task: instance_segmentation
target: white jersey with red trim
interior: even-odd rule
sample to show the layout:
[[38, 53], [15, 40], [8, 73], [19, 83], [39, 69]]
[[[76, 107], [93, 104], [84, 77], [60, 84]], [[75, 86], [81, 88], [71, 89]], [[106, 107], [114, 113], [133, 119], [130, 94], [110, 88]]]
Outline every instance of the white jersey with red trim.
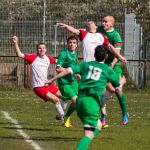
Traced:
[[95, 49], [98, 45], [103, 45], [108, 46], [109, 44], [109, 42], [103, 34], [99, 33], [94, 33], [86, 31], [81, 29], [80, 31], [79, 38], [82, 43], [83, 57], [83, 59], [85, 62], [94, 61], [95, 59], [94, 55]]
[[56, 61], [57, 60], [52, 57], [48, 55], [46, 55], [42, 58], [41, 58], [36, 54], [25, 54], [25, 60], [29, 63], [31, 64], [32, 74], [32, 88], [44, 86], [45, 82], [46, 80], [47, 82], [48, 69], [49, 65], [56, 62]]

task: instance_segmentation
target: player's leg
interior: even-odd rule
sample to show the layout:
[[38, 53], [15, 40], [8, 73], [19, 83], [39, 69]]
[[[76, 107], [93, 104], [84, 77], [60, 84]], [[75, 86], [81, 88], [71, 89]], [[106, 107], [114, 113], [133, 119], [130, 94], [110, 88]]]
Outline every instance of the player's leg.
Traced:
[[73, 98], [72, 96], [71, 103], [68, 108], [66, 113], [65, 116], [64, 126], [67, 127], [71, 127], [72, 126], [71, 121], [71, 117], [70, 119], [71, 114], [75, 111], [76, 106], [76, 102], [77, 96], [74, 96]]
[[105, 90], [104, 91], [104, 92], [102, 100], [100, 104], [101, 108], [101, 112], [102, 116], [101, 114], [101, 120], [103, 128], [108, 128], [109, 127], [106, 122], [107, 114], [106, 107], [106, 103], [109, 102], [107, 101], [111, 99], [112, 95], [113, 94], [115, 90], [111, 83], [108, 83], [108, 84]]
[[58, 88], [55, 84], [52, 84], [46, 87], [48, 92], [46, 94], [47, 99], [53, 103], [55, 104], [55, 107], [57, 112], [56, 119], [58, 120], [62, 120], [60, 121], [64, 122], [64, 111], [61, 105], [61, 100], [60, 100], [62, 96]]
[[120, 106], [122, 111], [122, 116], [123, 114], [122, 121], [123, 125], [126, 125], [128, 122], [129, 117], [127, 111], [126, 97], [124, 93], [122, 91], [122, 86], [123, 88], [122, 84], [123, 86], [126, 82], [126, 79], [123, 75], [120, 79], [121, 90], [120, 88], [120, 90], [116, 90], [116, 92], [115, 93], [119, 101]]
[[121, 87], [119, 91], [120, 91], [118, 94], [118, 91], [115, 93], [118, 99], [122, 112], [123, 117], [122, 118], [122, 122], [124, 125], [128, 123], [128, 117], [127, 108], [126, 101], [126, 97], [122, 90], [123, 87], [126, 82], [126, 78], [124, 76], [120, 76], [122, 75], [122, 70], [120, 66], [118, 65], [116, 65], [113, 70], [114, 70], [120, 79], [120, 83]]
[[102, 125], [99, 119], [99, 112], [100, 110], [98, 102], [93, 98], [91, 97], [82, 97], [77, 100], [76, 108], [78, 116], [79, 116], [84, 126], [84, 135], [77, 146], [76, 150], [87, 150], [93, 138], [100, 132]]
[[57, 113], [56, 118], [56, 120], [58, 115], [59, 117], [58, 121], [59, 120], [62, 120], [60, 121], [64, 122], [64, 113], [63, 109], [61, 105], [60, 99], [55, 95], [49, 92], [46, 94], [47, 99], [53, 103], [54, 103]]
[[48, 86], [38, 87], [34, 88], [34, 90], [35, 94], [46, 102], [49, 101], [53, 103], [53, 105], [54, 103], [57, 111], [61, 117], [62, 122], [64, 119], [64, 112], [61, 106], [60, 100], [59, 97], [55, 96], [59, 94], [60, 95], [61, 95], [59, 91], [57, 86], [52, 84]]
[[71, 121], [70, 117], [72, 113], [73, 113], [75, 109], [75, 105], [78, 92], [78, 85], [79, 84], [75, 83], [70, 85], [69, 84], [61, 85], [60, 88], [63, 98], [63, 100], [71, 100], [71, 104], [69, 106], [65, 115], [65, 119], [64, 126], [67, 127], [71, 127], [72, 125], [71, 126]]

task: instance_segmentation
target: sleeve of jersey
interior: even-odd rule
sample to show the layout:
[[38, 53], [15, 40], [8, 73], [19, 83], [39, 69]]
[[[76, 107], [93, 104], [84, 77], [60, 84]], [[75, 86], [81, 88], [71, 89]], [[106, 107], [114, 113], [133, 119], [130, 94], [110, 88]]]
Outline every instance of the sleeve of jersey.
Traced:
[[78, 30], [80, 31], [79, 36], [80, 41], [84, 41], [83, 40], [88, 32], [82, 29]]
[[65, 60], [66, 56], [67, 55], [63, 52], [60, 52], [58, 56], [57, 65], [58, 66], [62, 66]]
[[30, 64], [34, 61], [37, 56], [36, 54], [27, 54], [26, 52], [25, 57], [24, 59]]
[[56, 61], [56, 59], [48, 55], [47, 57], [49, 58], [51, 64], [55, 63]]
[[83, 68], [83, 63], [82, 62], [76, 65], [71, 66], [70, 69], [72, 74], [81, 74], [82, 66]]
[[121, 37], [119, 33], [116, 33], [113, 39], [114, 43], [113, 41], [114, 45], [114, 47], [120, 49], [121, 49], [122, 45], [122, 41]]
[[103, 45], [108, 46], [109, 44], [109, 42], [107, 38], [102, 34], [102, 35], [104, 39]]
[[119, 79], [115, 72], [114, 73], [113, 69], [110, 68], [108, 72], [108, 79], [111, 84], [112, 82], [112, 85], [116, 88], [120, 87]]

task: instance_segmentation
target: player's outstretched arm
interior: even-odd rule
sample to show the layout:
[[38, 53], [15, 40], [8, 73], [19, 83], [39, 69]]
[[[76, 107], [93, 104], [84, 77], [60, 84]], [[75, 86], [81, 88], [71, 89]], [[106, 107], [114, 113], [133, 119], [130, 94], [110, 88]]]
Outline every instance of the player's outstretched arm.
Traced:
[[77, 29], [69, 25], [62, 23], [57, 23], [56, 25], [62, 28], [64, 28], [70, 32], [72, 32], [74, 34], [79, 35], [80, 31]]
[[110, 51], [119, 59], [120, 59], [121, 62], [126, 63], [127, 62], [126, 58], [122, 56], [119, 52], [116, 51], [114, 47], [110, 44], [109, 43]]
[[64, 70], [49, 80], [44, 83], [46, 84], [50, 84], [54, 82], [56, 80], [66, 75], [71, 73], [71, 70], [69, 68], [65, 69], [64, 67]]
[[58, 73], [62, 72], [65, 68], [64, 68], [60, 66], [56, 66], [56, 69], [55, 69], [57, 72]]
[[13, 36], [12, 41], [14, 45], [16, 53], [17, 56], [21, 58], [24, 58], [24, 53], [22, 53], [19, 47], [18, 42], [18, 37], [17, 36]]

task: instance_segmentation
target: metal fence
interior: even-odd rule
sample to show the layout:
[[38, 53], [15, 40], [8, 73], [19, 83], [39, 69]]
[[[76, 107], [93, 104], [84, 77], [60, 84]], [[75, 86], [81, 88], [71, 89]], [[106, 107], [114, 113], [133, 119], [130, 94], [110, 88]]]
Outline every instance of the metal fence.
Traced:
[[[81, 3], [52, 3], [48, 1], [44, 0], [32, 1], [22, 0], [14, 1], [8, 0], [3, 2], [3, 6], [0, 10], [0, 56], [0, 84], [9, 84], [22, 85], [26, 87], [30, 85], [30, 66], [21, 59], [17, 58], [11, 43], [11, 39], [13, 35], [17, 35], [19, 38], [19, 43], [21, 50], [25, 53], [36, 53], [36, 44], [40, 41], [46, 41], [47, 45], [48, 54], [57, 57], [59, 52], [66, 46], [66, 38], [70, 35], [67, 31], [59, 29], [55, 26], [56, 21], [63, 21], [68, 24], [72, 25], [77, 28], [84, 28], [84, 22], [88, 19], [95, 20], [99, 25], [103, 16], [109, 14], [114, 15], [116, 19], [116, 26], [118, 30], [121, 35], [124, 42], [125, 42], [125, 8], [121, 5], [110, 6], [109, 4], [105, 3], [99, 3], [95, 5], [88, 1]], [[50, 76], [54, 75], [54, 64], [50, 69]], [[136, 68], [139, 68], [140, 65], [138, 61]], [[142, 83], [143, 79], [137, 79]], [[11, 5], [7, 5], [9, 1]], [[131, 66], [130, 63], [127, 65]], [[129, 70], [134, 70], [133, 68]], [[82, 57], [82, 53], [80, 56]]]

